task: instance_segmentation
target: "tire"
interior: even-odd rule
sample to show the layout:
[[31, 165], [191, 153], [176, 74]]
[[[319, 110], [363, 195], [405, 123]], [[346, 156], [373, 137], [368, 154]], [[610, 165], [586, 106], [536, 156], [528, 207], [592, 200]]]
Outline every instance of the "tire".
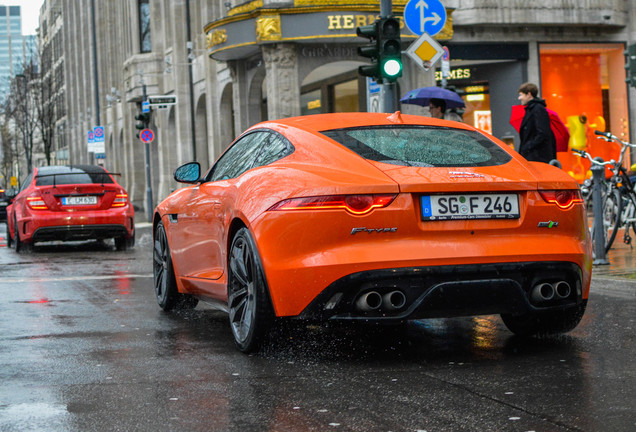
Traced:
[[8, 219], [7, 218], [6, 225], [6, 242], [7, 248], [11, 248], [13, 244], [13, 240], [11, 236]]
[[[605, 234], [605, 254], [609, 251], [615, 239], [621, 223], [621, 214], [623, 206], [623, 201], [620, 193], [617, 189], [613, 189], [604, 196], [603, 200], [602, 211], [603, 227]], [[592, 238], [595, 243], [594, 233], [595, 229], [594, 228], [595, 224], [593, 221], [590, 228]]]
[[234, 237], [230, 247], [228, 271], [228, 305], [231, 330], [237, 347], [240, 351], [247, 353], [257, 351], [262, 345], [264, 338], [274, 321], [274, 313], [272, 308], [262, 264], [253, 238], [247, 228], [241, 228]]
[[502, 314], [501, 318], [508, 329], [515, 334], [521, 336], [540, 336], [566, 333], [574, 329], [580, 322], [584, 314], [588, 300], [583, 300], [579, 305], [562, 310], [537, 313], [530, 313], [522, 315], [516, 315]]
[[18, 253], [22, 253], [29, 252], [32, 248], [32, 243], [27, 243], [23, 242], [20, 238], [20, 234], [17, 222], [17, 220], [14, 216], [14, 243], [15, 251]]
[[179, 293], [177, 287], [175, 275], [172, 263], [170, 251], [163, 223], [160, 221], [155, 230], [153, 253], [153, 264], [154, 286], [158, 304], [165, 311], [187, 309], [193, 309], [198, 303], [198, 299], [190, 295]]
[[622, 203], [621, 220], [625, 228], [624, 240], [629, 237], [629, 229], [631, 228], [636, 235], [636, 220], [634, 220], [636, 217], [636, 198], [633, 194], [629, 193], [622, 194], [623, 201]]
[[119, 251], [124, 251], [129, 250], [133, 248], [135, 243], [135, 231], [133, 231], [133, 235], [129, 238], [123, 237], [118, 237], [114, 239], [115, 243], [116, 250]]

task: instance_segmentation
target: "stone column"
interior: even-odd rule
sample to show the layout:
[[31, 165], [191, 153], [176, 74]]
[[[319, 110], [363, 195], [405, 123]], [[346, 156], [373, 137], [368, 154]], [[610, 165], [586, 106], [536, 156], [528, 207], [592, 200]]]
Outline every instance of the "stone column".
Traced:
[[266, 69], [267, 101], [269, 119], [275, 119], [296, 116], [300, 115], [300, 87], [298, 69], [296, 48], [295, 44], [273, 44], [271, 45], [263, 45], [262, 51]]
[[228, 66], [232, 82], [234, 117], [234, 126], [237, 135], [243, 132], [248, 126], [249, 97], [247, 89], [247, 79], [244, 60], [238, 60], [236, 61], [229, 61]]

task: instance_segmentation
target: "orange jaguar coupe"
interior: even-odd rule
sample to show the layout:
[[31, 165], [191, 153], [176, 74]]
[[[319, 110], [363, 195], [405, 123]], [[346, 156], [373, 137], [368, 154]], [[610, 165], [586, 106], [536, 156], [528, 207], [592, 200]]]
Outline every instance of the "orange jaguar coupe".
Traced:
[[466, 124], [396, 113], [392, 114], [365, 113], [323, 114], [263, 122], [252, 127], [236, 139], [205, 174], [196, 161], [176, 168], [175, 180], [191, 185], [177, 190], [157, 206], [154, 216], [154, 285], [158, 302], [164, 310], [194, 307], [200, 299], [227, 311], [236, 346], [245, 353], [259, 348], [271, 324], [284, 317], [312, 320], [369, 320], [397, 322], [414, 319], [499, 314], [512, 333], [527, 335], [567, 332], [577, 326], [585, 311], [591, 279], [592, 250], [578, 184], [566, 173], [548, 164], [529, 162], [495, 138]]

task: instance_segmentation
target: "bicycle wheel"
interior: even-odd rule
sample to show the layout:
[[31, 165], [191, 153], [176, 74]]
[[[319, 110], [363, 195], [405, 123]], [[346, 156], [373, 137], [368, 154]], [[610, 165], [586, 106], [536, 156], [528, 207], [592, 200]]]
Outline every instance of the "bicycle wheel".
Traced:
[[[612, 189], [605, 194], [602, 207], [602, 224], [605, 236], [604, 248], [606, 253], [609, 251], [614, 241], [621, 224], [621, 215], [623, 204], [621, 194], [617, 189]], [[591, 233], [593, 242], [596, 242], [595, 229], [596, 224], [594, 221], [591, 226]]]
[[622, 194], [623, 201], [623, 205], [621, 213], [621, 222], [625, 229], [624, 238], [624, 242], [628, 244], [632, 241], [629, 238], [629, 229], [631, 228], [636, 235], [636, 197], [633, 192], [626, 192]]

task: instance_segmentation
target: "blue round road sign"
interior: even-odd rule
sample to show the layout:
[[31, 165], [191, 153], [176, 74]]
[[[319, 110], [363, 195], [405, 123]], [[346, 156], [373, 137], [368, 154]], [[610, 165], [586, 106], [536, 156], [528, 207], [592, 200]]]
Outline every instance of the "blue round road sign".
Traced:
[[140, 134], [140, 138], [142, 142], [147, 143], [148, 143], [152, 142], [154, 138], [154, 134], [152, 130], [150, 129], [143, 129]]
[[447, 18], [446, 11], [440, 0], [410, 0], [407, 4], [404, 10], [404, 20], [408, 28], [414, 33], [418, 35], [425, 33], [433, 36], [440, 32], [444, 26]]

